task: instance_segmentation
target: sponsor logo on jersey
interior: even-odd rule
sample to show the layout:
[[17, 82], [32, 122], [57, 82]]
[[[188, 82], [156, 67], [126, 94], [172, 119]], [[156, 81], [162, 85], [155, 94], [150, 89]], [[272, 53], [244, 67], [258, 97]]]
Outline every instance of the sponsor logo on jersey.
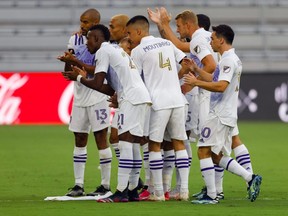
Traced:
[[231, 69], [231, 67], [229, 66], [224, 66], [223, 69], [224, 74], [225, 73], [229, 73]]
[[194, 50], [198, 55], [201, 51], [201, 50], [200, 46], [197, 45], [194, 49]]

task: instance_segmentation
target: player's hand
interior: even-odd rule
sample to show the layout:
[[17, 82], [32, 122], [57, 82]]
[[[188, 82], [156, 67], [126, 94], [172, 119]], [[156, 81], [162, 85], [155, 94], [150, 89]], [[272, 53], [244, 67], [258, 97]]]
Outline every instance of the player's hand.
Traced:
[[185, 94], [192, 90], [194, 86], [189, 85], [184, 83], [185, 84], [181, 85], [181, 90], [183, 94]]
[[190, 72], [194, 72], [196, 71], [198, 67], [194, 60], [193, 60], [189, 58], [184, 58], [182, 62], [183, 62], [182, 65], [182, 66], [187, 67], [188, 70], [190, 70]]
[[194, 87], [197, 81], [197, 79], [192, 72], [187, 73], [189, 74], [184, 74], [184, 75], [183, 79], [185, 84], [192, 85], [190, 86]]
[[108, 99], [108, 102], [110, 102], [109, 107], [118, 108], [118, 104], [117, 95], [116, 93]]
[[156, 24], [159, 25], [161, 24], [160, 14], [160, 10], [157, 8], [156, 7], [155, 12], [153, 11], [149, 8], [147, 8], [147, 12], [150, 20]]
[[73, 51], [71, 50], [69, 51], [65, 51], [63, 55], [58, 56], [57, 59], [66, 63], [70, 63], [74, 62], [76, 58], [73, 54]]
[[170, 22], [172, 17], [171, 13], [167, 13], [169, 12], [165, 9], [167, 8], [161, 7], [160, 10], [160, 16], [161, 24], [164, 25], [169, 25]]
[[76, 72], [78, 76], [80, 74], [82, 76], [86, 78], [87, 76], [87, 72], [84, 67], [81, 69], [79, 67], [71, 65], [72, 70]]
[[77, 76], [79, 75], [77, 72], [73, 71], [65, 71], [63, 72], [62, 73], [62, 74], [66, 80], [70, 81], [73, 80], [71, 81], [76, 81], [77, 80]]

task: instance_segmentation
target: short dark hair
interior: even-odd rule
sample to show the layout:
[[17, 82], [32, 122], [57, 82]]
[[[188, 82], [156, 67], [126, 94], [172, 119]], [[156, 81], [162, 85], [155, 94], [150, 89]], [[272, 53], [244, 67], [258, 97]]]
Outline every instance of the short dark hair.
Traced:
[[223, 37], [227, 44], [228, 44], [232, 45], [234, 38], [235, 33], [234, 32], [230, 26], [223, 24], [216, 26], [212, 26], [212, 30], [215, 32], [217, 37]]
[[138, 15], [133, 17], [127, 22], [126, 26], [128, 26], [132, 24], [136, 24], [134, 23], [139, 22], [146, 23], [148, 26], [149, 28], [149, 23], [148, 19], [144, 16], [140, 15]]
[[93, 30], [99, 31], [101, 32], [105, 41], [109, 41], [110, 39], [110, 32], [108, 28], [104, 25], [100, 24], [98, 24], [93, 26], [88, 30], [91, 31], [95, 31]]
[[211, 24], [210, 19], [207, 15], [203, 14], [197, 14], [198, 21], [198, 25], [199, 27], [203, 27], [206, 31], [209, 31], [210, 27]]

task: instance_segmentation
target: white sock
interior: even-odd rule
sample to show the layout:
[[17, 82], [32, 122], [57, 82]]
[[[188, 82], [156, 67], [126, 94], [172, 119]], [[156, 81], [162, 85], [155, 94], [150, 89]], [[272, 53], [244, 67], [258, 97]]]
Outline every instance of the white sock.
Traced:
[[248, 150], [244, 144], [241, 144], [241, 145], [233, 149], [235, 157], [236, 157], [236, 161], [249, 172], [252, 173], [253, 173], [252, 165], [251, 162], [250, 155]]
[[175, 151], [176, 162], [175, 163], [178, 169], [181, 181], [181, 184], [180, 191], [184, 192], [188, 192], [188, 184], [189, 168], [189, 164], [188, 155], [186, 149], [184, 150]]
[[220, 161], [218, 165], [224, 168], [230, 172], [231, 172], [237, 175], [242, 177], [246, 182], [249, 182], [252, 178], [252, 173], [251, 173], [246, 170], [232, 158], [227, 156], [223, 156]]
[[120, 152], [118, 147], [119, 143], [114, 143], [112, 144], [111, 145], [114, 150], [115, 154], [115, 155], [118, 161], [119, 161], [120, 156]]
[[112, 152], [109, 146], [108, 148], [101, 150], [99, 150], [100, 165], [101, 171], [101, 185], [102, 185], [107, 189], [111, 188], [110, 187], [110, 182], [111, 170]]
[[83, 187], [84, 183], [84, 179], [85, 167], [87, 159], [87, 148], [85, 147], [76, 147], [75, 145], [73, 154], [73, 158], [74, 164], [73, 162], [74, 168], [74, 170], [75, 184], [81, 187]]
[[189, 163], [189, 167], [191, 167], [192, 159], [192, 149], [190, 144], [190, 140], [188, 139], [184, 141], [185, 147], [188, 155]]
[[171, 183], [173, 172], [173, 170], [175, 166], [175, 154], [174, 150], [170, 150], [168, 151], [164, 151], [164, 155], [163, 172], [162, 171], [163, 179], [163, 185], [164, 193], [170, 191], [171, 189]]
[[161, 152], [149, 152], [149, 164], [153, 181], [154, 189], [156, 196], [162, 196], [164, 195], [163, 186], [162, 174], [163, 166], [163, 161], [162, 157]]
[[215, 179], [215, 171], [213, 162], [211, 157], [203, 159], [200, 160], [200, 165], [202, 176], [204, 180], [205, 184], [207, 188], [207, 195], [214, 199], [216, 198], [216, 194]]
[[138, 185], [140, 174], [141, 169], [142, 165], [142, 160], [140, 148], [140, 144], [138, 143], [133, 143], [133, 167], [130, 174], [129, 179], [129, 185], [128, 189], [131, 190], [135, 189]]
[[147, 143], [142, 146], [143, 154], [143, 161], [144, 165], [145, 177], [144, 185], [149, 186], [150, 184], [150, 176], [149, 161], [149, 154], [148, 143]]
[[127, 186], [128, 185], [129, 175], [133, 167], [133, 144], [129, 142], [123, 141], [119, 141], [120, 159], [119, 158], [118, 173], [118, 181], [117, 190], [123, 192]]
[[221, 167], [215, 164], [214, 163], [215, 175], [215, 182], [216, 190], [217, 194], [223, 192], [223, 180], [224, 172], [224, 168]]

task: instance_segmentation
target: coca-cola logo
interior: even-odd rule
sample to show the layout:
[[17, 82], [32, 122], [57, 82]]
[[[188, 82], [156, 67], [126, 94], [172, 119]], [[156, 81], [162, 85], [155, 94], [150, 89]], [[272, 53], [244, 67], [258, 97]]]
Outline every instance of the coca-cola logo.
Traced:
[[15, 73], [13, 75], [6, 79], [6, 78], [0, 75], [0, 124], [11, 124], [17, 120], [21, 112], [19, 108], [19, 106], [21, 102], [21, 98], [13, 96], [14, 92], [18, 89], [22, 87], [28, 80], [28, 76], [25, 76], [21, 77], [20, 74]]
[[58, 110], [58, 115], [60, 119], [63, 123], [68, 124], [70, 120], [70, 113], [69, 106], [71, 103], [73, 99], [73, 82], [71, 82], [65, 89], [62, 94], [59, 101]]

